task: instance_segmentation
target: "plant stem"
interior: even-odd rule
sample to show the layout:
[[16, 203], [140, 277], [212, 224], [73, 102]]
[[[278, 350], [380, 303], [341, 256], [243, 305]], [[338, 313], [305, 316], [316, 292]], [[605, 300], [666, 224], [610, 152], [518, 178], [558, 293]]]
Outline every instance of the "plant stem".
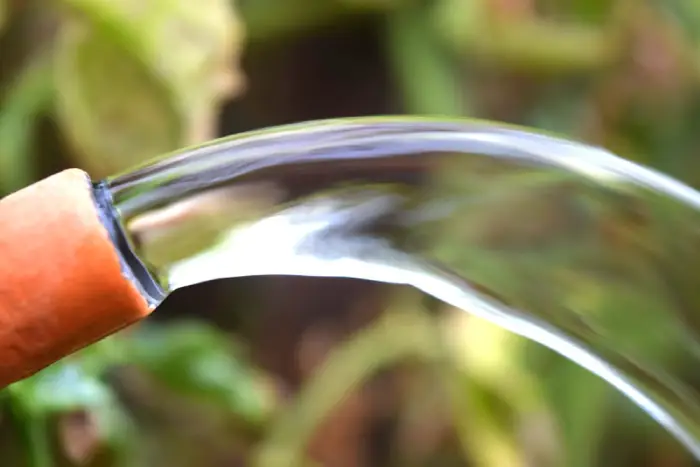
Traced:
[[11, 192], [21, 188], [32, 182], [34, 177], [34, 168], [31, 152], [36, 116], [46, 109], [52, 97], [51, 61], [42, 56], [34, 63], [29, 66], [20, 74], [4, 99], [2, 111], [0, 115], [0, 189], [6, 192]]
[[405, 6], [388, 14], [387, 35], [388, 51], [403, 98], [405, 110], [409, 113], [451, 116], [464, 114], [466, 109], [456, 67], [437, 39], [433, 23], [425, 20], [427, 12], [422, 3], [408, 2]]
[[48, 429], [47, 421], [45, 417], [34, 414], [25, 414], [25, 420], [27, 436], [28, 451], [29, 461], [28, 465], [31, 467], [53, 467], [53, 459], [51, 451]]

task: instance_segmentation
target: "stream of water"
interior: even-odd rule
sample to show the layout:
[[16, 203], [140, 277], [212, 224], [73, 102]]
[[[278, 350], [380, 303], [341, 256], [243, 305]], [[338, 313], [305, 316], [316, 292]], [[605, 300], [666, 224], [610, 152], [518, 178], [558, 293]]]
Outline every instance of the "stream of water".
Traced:
[[[399, 118], [376, 118], [316, 122], [244, 134], [182, 151], [106, 181], [131, 248], [148, 267], [164, 292], [213, 279], [260, 275], [291, 275], [345, 277], [411, 285], [445, 302], [547, 346], [610, 382], [674, 435], [700, 460], [700, 396], [690, 389], [700, 364], [700, 274], [700, 193], [668, 177], [615, 156], [605, 150], [519, 129], [482, 122]], [[163, 297], [153, 292], [154, 303]]]

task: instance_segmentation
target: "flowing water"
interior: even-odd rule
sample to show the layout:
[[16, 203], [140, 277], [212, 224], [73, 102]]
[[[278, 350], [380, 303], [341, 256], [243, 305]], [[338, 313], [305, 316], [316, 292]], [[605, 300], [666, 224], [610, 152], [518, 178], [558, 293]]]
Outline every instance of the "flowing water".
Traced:
[[148, 283], [149, 275], [138, 275], [156, 305], [168, 291], [213, 279], [258, 275], [293, 275], [345, 277], [411, 285], [443, 301], [549, 347], [608, 381], [653, 417], [700, 459], [700, 396], [690, 388], [700, 360], [700, 194], [677, 181], [614, 156], [604, 150], [518, 129], [481, 122], [394, 118], [327, 121], [290, 126], [241, 135], [183, 151], [102, 183], [109, 189], [129, 244], [158, 283]]

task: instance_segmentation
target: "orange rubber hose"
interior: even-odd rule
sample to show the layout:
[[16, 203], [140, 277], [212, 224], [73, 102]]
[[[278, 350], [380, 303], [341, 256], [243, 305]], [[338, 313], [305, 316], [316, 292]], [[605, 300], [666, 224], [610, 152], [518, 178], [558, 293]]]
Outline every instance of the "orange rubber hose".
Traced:
[[118, 253], [99, 217], [88, 176], [82, 171], [73, 169], [59, 173], [0, 200], [0, 388], [32, 374], [66, 356], [148, 315], [151, 309], [138, 289], [123, 273]]

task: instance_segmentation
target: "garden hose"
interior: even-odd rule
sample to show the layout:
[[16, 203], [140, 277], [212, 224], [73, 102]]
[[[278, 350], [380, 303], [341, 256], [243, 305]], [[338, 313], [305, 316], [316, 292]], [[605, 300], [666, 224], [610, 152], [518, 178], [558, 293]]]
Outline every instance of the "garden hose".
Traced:
[[51, 176], [0, 200], [0, 388], [31, 375], [62, 358], [148, 315], [153, 308], [130, 276], [101, 213], [88, 175], [81, 170], [70, 169]]

